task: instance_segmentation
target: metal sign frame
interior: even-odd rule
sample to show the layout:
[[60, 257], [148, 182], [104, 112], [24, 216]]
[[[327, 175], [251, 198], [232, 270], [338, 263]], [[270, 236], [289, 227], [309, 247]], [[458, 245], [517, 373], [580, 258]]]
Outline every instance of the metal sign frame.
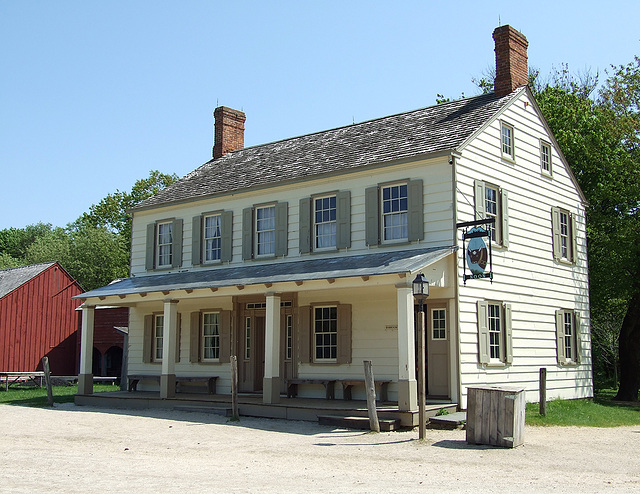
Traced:
[[[456, 228], [464, 228], [462, 236], [463, 242], [463, 282], [465, 286], [468, 279], [482, 279], [489, 278], [490, 282], [493, 283], [492, 253], [491, 230], [486, 225], [495, 225], [495, 218], [486, 218], [486, 219], [457, 223]], [[467, 240], [475, 238], [483, 238], [484, 236], [488, 239], [487, 244], [489, 272], [475, 273], [467, 274]]]

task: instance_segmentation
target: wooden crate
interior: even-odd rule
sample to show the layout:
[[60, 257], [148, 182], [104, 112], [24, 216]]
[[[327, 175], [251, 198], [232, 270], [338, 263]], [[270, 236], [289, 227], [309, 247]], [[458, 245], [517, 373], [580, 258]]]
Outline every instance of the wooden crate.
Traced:
[[524, 389], [517, 388], [486, 386], [488, 387], [468, 387], [466, 434], [468, 444], [484, 444], [512, 448], [523, 444], [524, 440], [525, 408], [526, 403]]

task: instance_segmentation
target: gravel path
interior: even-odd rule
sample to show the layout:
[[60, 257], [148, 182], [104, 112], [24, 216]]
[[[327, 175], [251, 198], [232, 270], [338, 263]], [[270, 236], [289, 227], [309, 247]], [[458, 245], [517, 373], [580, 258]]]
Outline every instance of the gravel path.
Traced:
[[249, 418], [233, 423], [222, 417], [209, 414], [160, 410], [108, 410], [64, 404], [47, 409], [0, 405], [0, 493], [41, 491], [72, 493], [105, 492], [161, 493], [212, 492], [496, 492], [640, 492], [640, 426], [603, 429], [588, 428], [526, 427], [524, 445], [514, 450], [466, 445], [464, 431], [427, 431], [427, 441], [419, 443], [416, 431], [373, 434], [355, 430], [337, 429], [313, 423]]

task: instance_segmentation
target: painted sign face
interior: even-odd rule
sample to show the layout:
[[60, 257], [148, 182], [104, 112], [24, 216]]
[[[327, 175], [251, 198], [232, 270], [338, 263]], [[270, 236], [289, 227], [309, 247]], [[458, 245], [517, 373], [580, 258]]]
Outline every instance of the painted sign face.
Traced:
[[[484, 237], [475, 237], [470, 239], [466, 253], [468, 266], [471, 272], [476, 275], [483, 274], [487, 265], [488, 259], [488, 252]], [[469, 231], [468, 233], [485, 232], [484, 228], [476, 227]]]

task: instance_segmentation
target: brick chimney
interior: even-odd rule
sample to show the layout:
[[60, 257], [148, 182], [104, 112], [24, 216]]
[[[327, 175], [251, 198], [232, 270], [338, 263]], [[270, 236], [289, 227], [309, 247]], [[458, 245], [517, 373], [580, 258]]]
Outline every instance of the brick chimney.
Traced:
[[519, 87], [528, 84], [528, 76], [527, 51], [528, 43], [526, 37], [521, 33], [508, 25], [497, 27], [492, 34], [495, 42], [496, 66], [496, 75], [494, 83], [494, 93], [501, 97], [509, 94]]
[[221, 157], [230, 152], [244, 148], [244, 124], [247, 116], [243, 112], [226, 107], [220, 106], [214, 110], [215, 127], [214, 132], [214, 137], [213, 158], [216, 159]]

